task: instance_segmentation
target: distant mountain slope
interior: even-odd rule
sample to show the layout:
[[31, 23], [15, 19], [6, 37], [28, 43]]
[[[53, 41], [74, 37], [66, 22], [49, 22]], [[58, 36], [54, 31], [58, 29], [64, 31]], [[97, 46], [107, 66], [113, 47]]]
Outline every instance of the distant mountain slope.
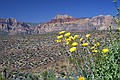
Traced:
[[21, 33], [25, 34], [23, 33], [28, 34], [30, 29], [31, 29], [31, 25], [27, 24], [24, 22], [20, 22], [13, 18], [8, 18], [4, 19], [0, 18], [0, 30], [6, 32], [8, 32], [10, 34], [16, 34]]
[[54, 32], [62, 30], [75, 31], [93, 30], [104, 30], [108, 28], [110, 25], [111, 27], [111, 22], [114, 27], [113, 28], [113, 29], [117, 28], [117, 26], [114, 20], [113, 16], [109, 15], [101, 15], [95, 16], [91, 18], [75, 18], [71, 16], [64, 14], [66, 15], [63, 15], [57, 14], [55, 17], [48, 22], [42, 23], [28, 23], [17, 21], [16, 19], [12, 18], [5, 18], [7, 19], [0, 18], [0, 31], [6, 32], [12, 35], [13, 34], [39, 34], [49, 32]]

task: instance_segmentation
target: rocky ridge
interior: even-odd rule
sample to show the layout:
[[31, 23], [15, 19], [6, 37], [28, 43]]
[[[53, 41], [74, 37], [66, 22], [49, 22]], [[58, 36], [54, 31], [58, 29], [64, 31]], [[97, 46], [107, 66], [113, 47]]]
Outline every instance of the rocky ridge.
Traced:
[[71, 16], [64, 14], [66, 15], [63, 15], [57, 14], [55, 17], [48, 22], [36, 24], [37, 25], [32, 25], [32, 23], [28, 23], [17, 21], [16, 19], [12, 18], [5, 18], [7, 19], [0, 18], [0, 31], [7, 32], [9, 34], [38, 34], [50, 32], [57, 32], [63, 30], [74, 31], [81, 32], [79, 31], [90, 30], [105, 30], [109, 28], [109, 25], [110, 27], [112, 22], [113, 29], [117, 28], [117, 26], [114, 20], [113, 16], [109, 15], [101, 15], [95, 16], [91, 18], [75, 18]]

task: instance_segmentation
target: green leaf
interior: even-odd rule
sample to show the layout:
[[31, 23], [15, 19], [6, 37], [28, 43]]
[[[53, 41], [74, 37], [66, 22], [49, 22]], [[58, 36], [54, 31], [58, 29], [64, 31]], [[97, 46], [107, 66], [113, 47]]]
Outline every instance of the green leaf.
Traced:
[[119, 10], [120, 10], [120, 7], [116, 8]]
[[120, 72], [117, 74], [118, 78], [120, 78]]
[[120, 13], [119, 11], [116, 15], [119, 15]]

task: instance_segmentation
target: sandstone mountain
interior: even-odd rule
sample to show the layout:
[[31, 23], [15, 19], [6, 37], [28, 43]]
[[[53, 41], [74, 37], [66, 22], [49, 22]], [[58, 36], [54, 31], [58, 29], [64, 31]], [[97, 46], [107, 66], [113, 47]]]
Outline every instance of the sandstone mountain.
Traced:
[[114, 20], [114, 17], [110, 15], [101, 15], [95, 16], [91, 18], [75, 18], [71, 16], [64, 14], [66, 15], [63, 15], [57, 14], [55, 17], [48, 22], [35, 24], [31, 23], [27, 23], [18, 21], [16, 19], [12, 18], [5, 18], [7, 19], [0, 18], [0, 32], [5, 32], [11, 35], [14, 34], [38, 34], [50, 32], [57, 32], [63, 30], [74, 31], [81, 32], [79, 31], [92, 30], [105, 30], [109, 28], [109, 26], [113, 25], [112, 26], [112, 28], [115, 29], [117, 28], [117, 25]]
[[6, 32], [10, 34], [20, 34], [18, 33], [25, 34], [23, 33], [28, 34], [29, 32], [29, 31], [33, 30], [31, 29], [31, 25], [27, 24], [24, 22], [20, 22], [13, 18], [8, 18], [4, 19], [0, 18], [0, 30], [4, 32]]

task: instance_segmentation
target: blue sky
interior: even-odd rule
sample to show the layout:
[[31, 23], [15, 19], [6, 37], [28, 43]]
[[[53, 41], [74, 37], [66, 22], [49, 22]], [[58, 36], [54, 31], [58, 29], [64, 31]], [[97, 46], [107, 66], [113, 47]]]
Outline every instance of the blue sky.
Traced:
[[0, 18], [6, 18], [11, 17], [15, 18], [20, 21], [29, 22], [36, 22], [34, 23], [50, 21], [55, 15], [60, 14], [66, 14], [70, 15], [74, 17], [80, 18], [81, 17], [89, 17], [96, 16], [101, 14], [106, 15], [112, 15], [114, 16], [117, 12], [113, 3], [113, 0], [0, 0]]

